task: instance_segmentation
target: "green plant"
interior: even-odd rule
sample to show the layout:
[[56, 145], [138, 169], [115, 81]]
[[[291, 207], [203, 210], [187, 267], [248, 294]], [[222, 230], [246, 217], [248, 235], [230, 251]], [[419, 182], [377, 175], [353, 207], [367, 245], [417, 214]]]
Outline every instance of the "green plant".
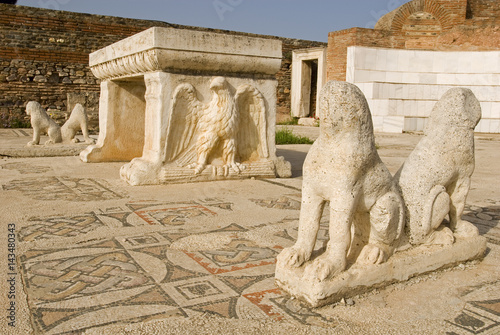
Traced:
[[299, 119], [297, 118], [291, 118], [291, 119], [277, 123], [279, 125], [298, 125], [298, 123]]
[[276, 137], [275, 135], [276, 143], [277, 144], [279, 145], [284, 144], [311, 144], [315, 141], [313, 141], [307, 137], [299, 136], [293, 134], [291, 130], [287, 128], [283, 128], [283, 129], [276, 131]]
[[18, 119], [12, 119], [10, 123], [10, 128], [30, 128], [31, 126], [30, 122]]

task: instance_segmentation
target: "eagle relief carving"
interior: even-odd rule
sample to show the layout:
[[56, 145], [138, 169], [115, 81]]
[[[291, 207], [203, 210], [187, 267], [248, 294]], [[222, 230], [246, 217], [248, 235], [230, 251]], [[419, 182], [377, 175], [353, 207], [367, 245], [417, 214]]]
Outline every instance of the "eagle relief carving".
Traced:
[[252, 163], [269, 158], [267, 138], [266, 109], [263, 95], [253, 86], [248, 84], [240, 85], [233, 94], [233, 89], [224, 77], [215, 77], [210, 82], [211, 99], [207, 104], [198, 100], [195, 87], [188, 83], [183, 83], [177, 86], [173, 93], [170, 117], [167, 128], [165, 155], [165, 164], [175, 163], [178, 167], [191, 170], [191, 174], [200, 175], [207, 169], [214, 176], [222, 176], [226, 177], [231, 174], [240, 174]]

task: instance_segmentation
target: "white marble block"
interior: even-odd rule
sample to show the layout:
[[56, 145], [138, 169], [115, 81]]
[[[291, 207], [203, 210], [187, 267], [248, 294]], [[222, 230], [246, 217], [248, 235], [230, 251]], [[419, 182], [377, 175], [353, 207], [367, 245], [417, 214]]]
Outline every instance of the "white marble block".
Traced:
[[132, 161], [122, 167], [120, 174], [123, 179], [133, 185], [167, 183], [257, 177], [287, 177], [291, 175], [291, 165], [275, 155], [276, 72], [281, 68], [281, 42], [276, 40], [180, 29], [154, 27], [90, 54], [90, 67], [95, 76], [101, 79], [100, 118], [100, 132], [97, 144], [87, 148], [80, 156], [84, 162]]
[[[471, 89], [484, 108], [484, 117], [492, 120], [482, 121], [475, 131], [484, 132], [498, 132], [498, 127], [492, 126], [500, 119], [498, 115], [493, 116], [487, 103], [496, 104], [500, 102], [499, 92], [500, 80], [500, 51], [464, 51], [458, 52], [390, 49], [353, 46], [348, 48], [347, 69], [346, 77], [348, 82], [358, 85], [365, 95], [371, 107], [372, 115], [377, 126], [374, 130], [395, 132], [410, 131], [423, 131], [422, 122], [417, 127], [413, 121], [394, 122], [393, 116], [400, 116], [405, 119], [428, 118], [432, 107], [447, 90], [454, 87], [463, 87]], [[384, 103], [391, 103], [395, 100], [404, 101], [404, 105], [396, 108], [386, 108]]]

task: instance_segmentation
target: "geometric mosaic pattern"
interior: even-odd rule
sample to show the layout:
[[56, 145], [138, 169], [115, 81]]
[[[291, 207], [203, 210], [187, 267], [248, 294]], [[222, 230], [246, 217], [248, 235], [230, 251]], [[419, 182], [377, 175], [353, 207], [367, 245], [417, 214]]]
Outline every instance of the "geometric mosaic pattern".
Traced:
[[229, 318], [256, 318], [269, 317], [277, 320], [288, 319], [307, 324], [317, 324], [332, 325], [332, 321], [302, 306], [296, 301], [291, 301], [274, 286], [274, 269], [275, 257], [282, 247], [271, 248], [261, 247], [250, 241], [236, 237], [239, 232], [246, 232], [244, 228], [233, 224], [216, 231], [234, 232], [235, 237], [226, 247], [215, 250], [205, 250], [195, 253], [170, 249], [171, 238], [166, 234], [155, 233], [136, 236], [115, 238], [97, 242], [89, 246], [69, 248], [62, 250], [46, 250], [32, 249], [21, 255], [21, 265], [28, 299], [33, 316], [34, 326], [39, 333], [62, 334], [69, 332], [79, 332], [92, 327], [124, 322], [139, 322], [159, 317], [180, 316], [188, 317], [208, 313]]
[[196, 252], [185, 252], [185, 254], [195, 261], [211, 274], [221, 274], [268, 265], [275, 264], [275, 258], [282, 248], [278, 248], [274, 249], [258, 247], [253, 241], [235, 239], [229, 243], [225, 249], [219, 250], [211, 250]]
[[123, 196], [113, 191], [98, 181], [93, 179], [87, 178], [53, 177], [44, 177], [42, 178], [25, 178], [21, 180], [14, 180], [3, 186], [3, 190], [14, 190], [21, 191], [27, 197], [40, 200], [52, 200], [83, 201], [100, 201], [116, 199], [121, 199]]
[[474, 223], [479, 230], [481, 235], [485, 235], [490, 243], [500, 245], [500, 229], [499, 225], [500, 219], [500, 206], [492, 205], [496, 203], [492, 201], [493, 204], [487, 207], [480, 207], [476, 206], [466, 205], [463, 217], [463, 219]]
[[30, 309], [33, 313], [34, 326], [38, 333], [57, 334], [83, 330], [90, 327], [125, 321], [143, 321], [156, 317], [165, 317], [184, 314], [169, 297], [155, 285], [154, 278], [141, 268], [138, 262], [115, 242], [111, 240], [84, 249], [58, 250], [47, 253], [37, 250], [31, 251], [21, 257], [25, 283], [29, 298]]
[[447, 333], [448, 335], [469, 334], [500, 334], [500, 299], [494, 299], [490, 300], [469, 302], [461, 313], [453, 320], [448, 322], [456, 328], [456, 331]]
[[44, 173], [49, 171], [52, 169], [49, 167], [32, 165], [27, 163], [21, 162], [15, 162], [11, 163], [3, 164], [0, 166], [2, 169], [15, 170], [19, 171], [19, 173], [24, 174], [28, 174], [32, 173], [33, 174]]
[[216, 213], [211, 211], [205, 207], [200, 205], [189, 205], [191, 206], [186, 206], [170, 208], [165, 208], [153, 210], [139, 210], [134, 212], [150, 225], [154, 225], [159, 223], [163, 225], [183, 225], [187, 219], [202, 216], [216, 215]]
[[300, 199], [301, 195], [296, 196], [299, 200], [294, 199], [288, 196], [282, 196], [277, 199], [249, 199], [258, 205], [265, 208], [285, 209], [296, 210], [300, 210], [300, 206], [301, 204]]
[[19, 235], [21, 241], [32, 241], [36, 239], [47, 239], [65, 237], [71, 237], [84, 234], [94, 230], [105, 225], [92, 213], [80, 215], [70, 217], [52, 217], [44, 219], [30, 219], [30, 224], [20, 230]]
[[178, 226], [184, 225], [187, 222], [208, 216], [213, 216], [217, 215], [217, 211], [230, 211], [232, 207], [232, 203], [222, 202], [209, 202], [208, 204], [202, 205], [195, 202], [185, 203], [170, 203], [172, 202], [159, 203], [158, 202], [135, 202], [126, 204], [123, 208], [119, 207], [102, 209], [97, 210], [91, 213], [73, 216], [56, 216], [45, 218], [30, 218], [30, 224], [20, 230], [19, 235], [20, 241], [30, 241], [44, 239], [50, 239], [66, 237], [73, 237], [86, 234], [99, 228], [106, 227], [110, 228], [140, 226], [145, 225]]
[[[274, 234], [278, 245], [262, 246], [248, 238], [252, 229], [261, 229], [265, 224], [249, 228], [233, 223], [216, 230], [199, 230], [196, 234], [211, 236], [220, 233], [231, 238], [223, 245], [214, 249], [206, 248], [194, 251], [172, 249], [173, 243], [194, 233], [182, 226], [196, 224], [200, 219], [214, 217], [236, 210], [235, 205], [222, 199], [206, 199], [198, 201], [176, 202], [137, 201], [126, 203], [122, 206], [100, 208], [92, 212], [79, 215], [31, 218], [28, 224], [19, 230], [19, 240], [28, 246], [34, 241], [79, 237], [101, 228], [158, 227], [154, 231], [122, 235], [80, 245], [65, 245], [64, 249], [29, 247], [20, 257], [22, 276], [34, 327], [36, 333], [53, 334], [81, 333], [87, 329], [110, 324], [143, 322], [154, 319], [173, 317], [196, 317], [206, 313], [232, 319], [259, 319], [282, 320], [328, 328], [338, 326], [338, 320], [327, 318], [281, 292], [274, 284], [275, 258], [283, 248], [292, 245], [297, 237], [297, 219], [289, 218], [294, 224]], [[453, 330], [450, 334], [498, 334], [500, 329], [500, 296], [489, 299], [469, 301], [461, 313], [447, 323]], [[497, 241], [498, 209], [493, 206], [483, 208], [471, 206], [467, 208], [465, 219], [472, 221], [491, 242]], [[301, 203], [294, 194], [275, 199], [251, 200], [261, 207], [288, 210], [298, 210]], [[328, 242], [328, 205], [319, 230], [317, 249]]]

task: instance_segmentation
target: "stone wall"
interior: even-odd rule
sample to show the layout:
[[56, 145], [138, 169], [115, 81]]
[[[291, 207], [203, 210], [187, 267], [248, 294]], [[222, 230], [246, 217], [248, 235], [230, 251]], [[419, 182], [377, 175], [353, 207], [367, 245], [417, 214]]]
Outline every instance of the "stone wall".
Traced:
[[500, 18], [498, 14], [500, 11], [500, 2], [497, 0], [475, 0], [473, 1], [469, 1], [468, 13], [467, 14], [469, 19], [475, 19], [474, 22], [477, 25], [481, 23], [492, 23], [500, 24]]
[[29, 126], [29, 121], [24, 113], [27, 101], [34, 100], [39, 101], [58, 122], [62, 123], [67, 117], [75, 100], [86, 102], [92, 130], [98, 127], [98, 108], [96, 96], [100, 90], [99, 83], [88, 68], [88, 55], [92, 52], [151, 27], [156, 26], [211, 31], [229, 34], [237, 34], [281, 40], [283, 45], [283, 59], [281, 71], [277, 74], [278, 84], [278, 120], [290, 117], [291, 51], [295, 49], [322, 46], [326, 46], [326, 43], [251, 34], [178, 25], [157, 21], [141, 20], [49, 10], [22, 6], [0, 4], [0, 82], [0, 127], [12, 127]]
[[375, 131], [387, 132], [422, 131], [435, 104], [447, 90], [456, 87], [470, 88], [481, 104], [482, 118], [474, 131], [488, 133], [500, 133], [500, 51], [435, 51], [356, 47], [349, 47], [348, 58], [347, 81], [356, 84], [364, 93], [370, 106]]
[[380, 19], [374, 29], [353, 28], [329, 33], [327, 59], [327, 80], [346, 80], [347, 49], [350, 46], [358, 46], [392, 48], [413, 50], [472, 51], [500, 50], [500, 3], [496, 0], [414, 0], [406, 3], [392, 12], [387, 14]]
[[422, 131], [432, 106], [446, 89], [456, 86], [470, 87], [479, 98], [483, 109], [483, 119], [475, 131], [500, 133], [499, 97], [497, 93], [499, 80], [497, 63], [500, 46], [500, 3], [496, 0], [414, 0], [406, 3], [380, 19], [374, 29], [354, 28], [330, 33], [327, 54], [327, 80], [346, 80], [357, 84], [369, 99], [375, 128], [379, 131]]

